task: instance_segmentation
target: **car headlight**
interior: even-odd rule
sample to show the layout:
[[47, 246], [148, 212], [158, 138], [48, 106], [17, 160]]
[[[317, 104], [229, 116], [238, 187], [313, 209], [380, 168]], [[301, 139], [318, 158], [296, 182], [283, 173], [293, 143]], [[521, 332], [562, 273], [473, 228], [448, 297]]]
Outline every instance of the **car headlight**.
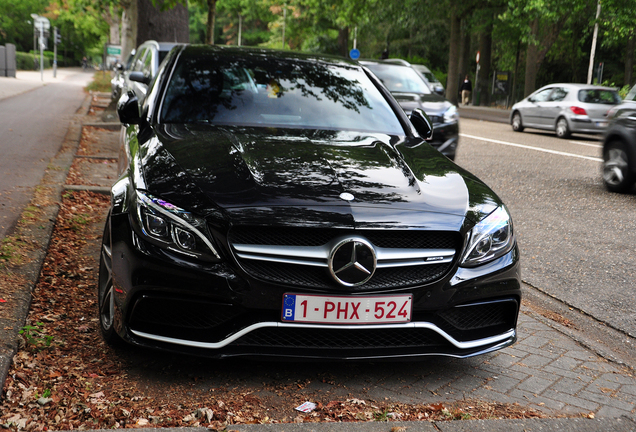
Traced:
[[458, 112], [456, 106], [452, 105], [449, 109], [445, 111], [443, 115], [443, 119], [444, 123], [450, 123], [457, 122], [459, 118]]
[[208, 232], [205, 220], [181, 208], [161, 199], [137, 190], [136, 195], [137, 218], [144, 235], [151, 242], [175, 252], [194, 258], [206, 261], [217, 261], [221, 259], [218, 253], [206, 233]]
[[512, 219], [504, 206], [501, 206], [480, 222], [474, 226], [470, 233], [466, 248], [460, 265], [464, 267], [472, 267], [484, 264], [502, 256], [507, 253], [513, 248], [515, 243]]

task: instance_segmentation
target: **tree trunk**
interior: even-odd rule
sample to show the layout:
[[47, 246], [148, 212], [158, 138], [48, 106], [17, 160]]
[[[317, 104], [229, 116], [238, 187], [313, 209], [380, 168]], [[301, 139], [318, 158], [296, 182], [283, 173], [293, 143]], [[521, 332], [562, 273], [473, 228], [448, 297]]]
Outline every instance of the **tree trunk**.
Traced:
[[119, 15], [119, 11], [120, 10], [116, 9], [111, 12], [107, 11], [103, 13], [103, 17], [109, 26], [109, 43], [113, 45], [121, 45], [120, 22], [121, 16]]
[[338, 51], [343, 57], [348, 58], [348, 54], [349, 50], [348, 48], [349, 36], [349, 27], [339, 28], [337, 43], [338, 41]]
[[137, 0], [127, 0], [120, 3], [123, 10], [121, 19], [122, 23], [121, 35], [122, 37], [122, 62], [125, 62], [130, 54], [137, 46]]
[[154, 40], [158, 42], [174, 42], [189, 43], [189, 33], [188, 10], [182, 3], [169, 10], [161, 11], [163, 0], [156, 0], [156, 7], [151, 0], [137, 0], [137, 6], [138, 10], [137, 17], [137, 37], [136, 46], [148, 40]]
[[476, 91], [479, 95], [479, 105], [484, 106], [489, 106], [491, 98], [490, 84], [491, 68], [492, 46], [492, 20], [490, 23], [479, 35], [480, 67], [479, 76], [479, 80], [476, 84]]
[[634, 57], [636, 46], [636, 32], [632, 32], [628, 39], [626, 52], [625, 55], [625, 72], [624, 85], [632, 85], [633, 70], [634, 64]]
[[470, 54], [471, 35], [468, 27], [465, 20], [463, 20], [464, 25], [462, 27], [461, 45], [460, 48], [459, 64], [458, 68], [460, 77], [464, 77], [470, 73]]
[[532, 41], [528, 43], [526, 58], [526, 73], [524, 91], [524, 97], [527, 96], [536, 89], [536, 81], [539, 69], [549, 50], [556, 41], [571, 13], [567, 13], [560, 16], [557, 21], [546, 25], [542, 27], [538, 18], [534, 19], [530, 25]]
[[458, 104], [458, 93], [460, 76], [459, 73], [459, 50], [461, 31], [461, 20], [454, 7], [451, 11], [450, 34], [450, 41], [449, 58], [448, 71], [446, 87], [446, 98], [452, 103], [456, 105]]
[[216, 14], [216, 6], [217, 0], [207, 0], [208, 10], [207, 22], [206, 33], [206, 43], [210, 45], [214, 45], [215, 26]]
[[[526, 97], [532, 93], [536, 88], [536, 81], [538, 69], [538, 47], [536, 41], [531, 41], [528, 45], [526, 55], [525, 81], [524, 90], [524, 97]], [[539, 19], [534, 19], [531, 24], [531, 35], [535, 38], [537, 38], [539, 23]]]

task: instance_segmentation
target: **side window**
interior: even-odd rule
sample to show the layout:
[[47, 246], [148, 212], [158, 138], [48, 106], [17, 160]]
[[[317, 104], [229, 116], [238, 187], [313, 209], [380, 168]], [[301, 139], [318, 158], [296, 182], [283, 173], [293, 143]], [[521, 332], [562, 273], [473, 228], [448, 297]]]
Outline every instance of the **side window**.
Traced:
[[549, 100], [550, 100], [550, 96], [553, 90], [553, 88], [548, 88], [538, 93], [533, 96], [533, 101], [536, 102], [545, 102]]
[[551, 95], [550, 100], [556, 102], [564, 100], [568, 93], [564, 88], [555, 88], [552, 94]]
[[147, 51], [147, 47], [146, 49], [140, 49], [138, 53], [135, 56], [132, 62], [132, 71], [141, 71], [143, 66], [143, 60], [145, 55]]
[[146, 57], [144, 59], [143, 63], [142, 70], [146, 76], [152, 77], [152, 63], [153, 53], [151, 49], [149, 49], [148, 48]]

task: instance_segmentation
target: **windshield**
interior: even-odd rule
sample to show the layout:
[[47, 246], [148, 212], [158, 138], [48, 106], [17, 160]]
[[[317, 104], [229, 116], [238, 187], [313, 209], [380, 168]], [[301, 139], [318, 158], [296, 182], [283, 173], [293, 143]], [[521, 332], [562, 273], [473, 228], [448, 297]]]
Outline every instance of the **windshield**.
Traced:
[[621, 103], [620, 97], [617, 92], [612, 90], [598, 89], [589, 89], [587, 90], [580, 90], [578, 94], [579, 101], [586, 103], [611, 104], [610, 105]]
[[382, 64], [370, 63], [365, 65], [380, 79], [390, 92], [401, 92], [425, 94], [431, 94], [429, 87], [418, 73], [410, 67], [390, 64]]
[[160, 123], [207, 123], [212, 124], [346, 130], [351, 130], [404, 135], [404, 130], [391, 107], [364, 72], [356, 67], [339, 66], [312, 59], [311, 61], [276, 57], [255, 53], [196, 52], [192, 57], [183, 56], [178, 62], [166, 90], [160, 110]]

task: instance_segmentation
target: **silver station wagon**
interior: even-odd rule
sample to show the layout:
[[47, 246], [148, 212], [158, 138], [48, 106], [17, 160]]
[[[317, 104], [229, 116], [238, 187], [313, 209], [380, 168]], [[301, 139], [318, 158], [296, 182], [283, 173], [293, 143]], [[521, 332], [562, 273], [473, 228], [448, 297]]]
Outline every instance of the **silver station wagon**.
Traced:
[[608, 124], [608, 112], [622, 100], [614, 88], [580, 84], [552, 84], [543, 87], [513, 106], [511, 111], [510, 122], [514, 131], [521, 132], [526, 128], [553, 130], [559, 138], [567, 138], [573, 133], [584, 133], [599, 134], [604, 132]]

